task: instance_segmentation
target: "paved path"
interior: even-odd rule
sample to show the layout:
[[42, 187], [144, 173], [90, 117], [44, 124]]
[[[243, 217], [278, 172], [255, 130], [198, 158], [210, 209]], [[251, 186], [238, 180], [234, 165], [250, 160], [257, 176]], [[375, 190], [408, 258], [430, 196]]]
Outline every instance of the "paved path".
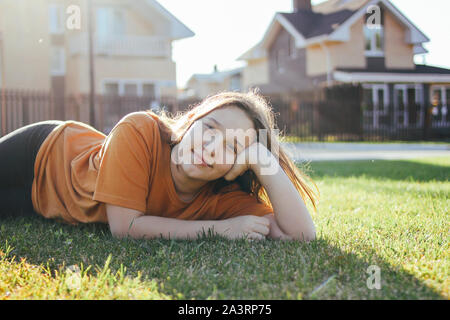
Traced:
[[283, 143], [283, 145], [293, 157], [295, 161], [313, 161], [336, 160], [373, 160], [382, 159], [387, 160], [408, 159], [443, 156], [450, 156], [450, 144], [376, 144], [354, 143]]

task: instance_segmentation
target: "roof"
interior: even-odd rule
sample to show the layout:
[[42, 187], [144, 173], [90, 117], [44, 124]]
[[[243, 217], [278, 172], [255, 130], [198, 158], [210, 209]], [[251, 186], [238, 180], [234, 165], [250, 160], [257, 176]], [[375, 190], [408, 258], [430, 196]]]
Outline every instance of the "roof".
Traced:
[[359, 69], [353, 68], [340, 68], [335, 71], [338, 71], [352, 73], [380, 73], [380, 72], [384, 73], [407, 74], [435, 74], [435, 75], [439, 74], [450, 75], [450, 69], [438, 67], [427, 65], [415, 65], [415, 69], [390, 69], [382, 68], [384, 69], [376, 68]]
[[195, 79], [199, 81], [214, 83], [221, 83], [223, 82], [225, 78], [236, 75], [242, 72], [244, 68], [242, 67], [240, 68], [233, 69], [231, 70], [214, 72], [209, 74], [195, 74], [191, 77], [189, 81]]
[[414, 69], [374, 69], [376, 68], [368, 69], [346, 69], [348, 68], [337, 69], [333, 74], [334, 79], [341, 82], [352, 83], [358, 82], [359, 83], [373, 82], [392, 83], [450, 83], [450, 69], [443, 68], [426, 65], [416, 65]]
[[356, 11], [370, 1], [368, 0], [329, 0], [324, 2], [323, 2], [314, 6], [313, 9], [316, 12], [326, 14], [339, 11], [344, 10]]
[[140, 13], [146, 18], [150, 21], [152, 21], [155, 13], [162, 17], [169, 22], [169, 33], [172, 40], [177, 40], [194, 36], [196, 34], [191, 30], [166, 9], [157, 1], [153, 0], [136, 1], [132, 0], [134, 1], [129, 1], [130, 6], [131, 6]]
[[302, 10], [292, 13], [281, 13], [302, 35], [306, 39], [322, 35], [331, 33], [340, 25], [353, 15], [356, 11], [344, 9], [339, 11], [326, 14], [313, 12], [315, 11]]
[[350, 27], [366, 14], [368, 8], [373, 5], [381, 5], [397, 17], [398, 21], [406, 27], [408, 31], [406, 38], [407, 43], [413, 44], [416, 53], [422, 53], [427, 51], [422, 47], [423, 42], [428, 42], [429, 38], [424, 34], [410, 21], [388, 0], [329, 0], [312, 7], [312, 11], [305, 10], [301, 10], [291, 13], [276, 13], [262, 40], [254, 47], [238, 58], [238, 60], [250, 60], [266, 57], [268, 49], [273, 41], [277, 36], [279, 29], [283, 28], [291, 34], [295, 38], [296, 47], [300, 48], [326, 41], [336, 41], [345, 42], [350, 40]]

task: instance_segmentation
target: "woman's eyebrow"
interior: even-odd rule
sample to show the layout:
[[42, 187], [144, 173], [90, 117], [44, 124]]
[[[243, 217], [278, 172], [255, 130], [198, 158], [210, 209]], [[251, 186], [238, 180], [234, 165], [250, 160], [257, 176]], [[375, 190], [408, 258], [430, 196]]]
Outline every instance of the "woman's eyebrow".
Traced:
[[[211, 117], [207, 117], [204, 119], [208, 120], [212, 120], [217, 126], [223, 128], [221, 129], [225, 131], [225, 128], [224, 127], [220, 122], [215, 119]], [[238, 137], [234, 136], [234, 140], [241, 148], [245, 148], [238, 142], [240, 141], [237, 141], [237, 138]]]
[[211, 117], [208, 117], [204, 119], [211, 120], [214, 122], [215, 122], [215, 124], [223, 129], [224, 129], [224, 127], [220, 122], [215, 119]]

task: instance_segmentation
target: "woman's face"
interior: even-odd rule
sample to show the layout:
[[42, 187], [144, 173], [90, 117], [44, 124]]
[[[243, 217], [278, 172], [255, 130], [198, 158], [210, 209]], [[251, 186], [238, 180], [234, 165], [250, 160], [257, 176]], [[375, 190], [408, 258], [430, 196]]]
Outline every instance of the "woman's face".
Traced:
[[212, 181], [222, 177], [233, 167], [237, 154], [244, 150], [256, 140], [256, 134], [253, 124], [251, 120], [244, 111], [234, 106], [219, 108], [211, 112], [202, 118], [195, 121], [186, 133], [180, 142], [178, 148], [178, 163], [189, 177], [201, 180]]

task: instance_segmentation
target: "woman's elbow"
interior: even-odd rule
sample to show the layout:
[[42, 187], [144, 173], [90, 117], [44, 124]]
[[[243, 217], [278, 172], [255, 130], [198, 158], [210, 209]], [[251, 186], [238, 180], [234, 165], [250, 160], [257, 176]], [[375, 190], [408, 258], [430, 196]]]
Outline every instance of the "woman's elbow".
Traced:
[[109, 226], [111, 234], [114, 238], [121, 239], [125, 237], [125, 233], [122, 227], [110, 223]]
[[310, 230], [303, 230], [299, 231], [294, 234], [290, 235], [290, 237], [294, 240], [305, 242], [310, 242], [315, 240], [316, 238], [316, 231], [314, 227]]

